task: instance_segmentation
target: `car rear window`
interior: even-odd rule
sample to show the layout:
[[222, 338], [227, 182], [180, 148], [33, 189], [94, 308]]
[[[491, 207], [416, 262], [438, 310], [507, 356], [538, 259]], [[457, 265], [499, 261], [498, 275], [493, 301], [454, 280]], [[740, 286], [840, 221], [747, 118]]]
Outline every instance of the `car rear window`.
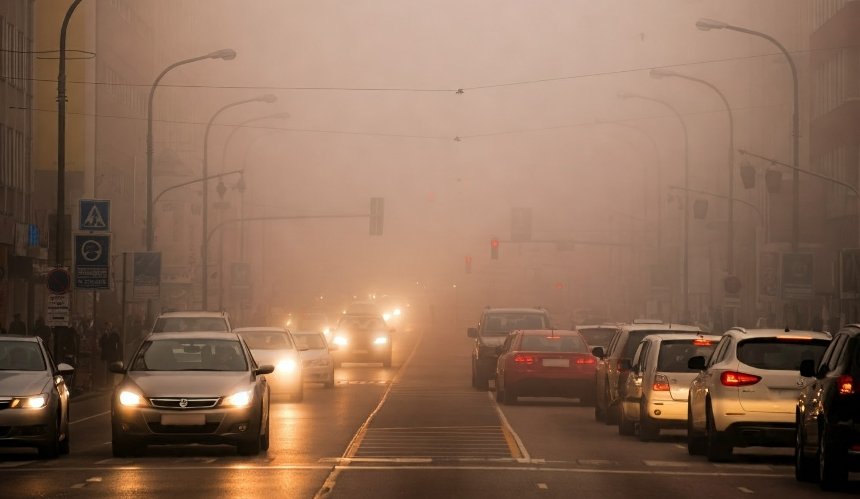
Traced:
[[608, 346], [617, 330], [613, 328], [589, 328], [585, 329], [576, 329], [590, 346], [601, 346], [605, 347]]
[[816, 365], [819, 363], [830, 340], [786, 338], [754, 338], [739, 342], [737, 349], [737, 358], [743, 363], [755, 368], [769, 370], [799, 370], [801, 361], [809, 359], [814, 361]]
[[715, 341], [707, 345], [700, 345], [694, 344], [694, 340], [670, 340], [661, 342], [658, 357], [657, 370], [661, 372], [682, 373], [694, 373], [699, 371], [687, 367], [689, 359], [696, 356], [701, 356], [708, 359], [713, 352], [717, 344]]
[[253, 350], [278, 350], [293, 349], [293, 344], [289, 337], [285, 332], [275, 331], [257, 330], [259, 331], [244, 331], [240, 332], [240, 336], [244, 339], [249, 348]]
[[628, 335], [627, 342], [623, 347], [621, 354], [619, 358], [632, 358], [639, 343], [647, 336], [656, 334], [680, 332], [681, 331], [670, 331], [648, 330], [635, 330], [633, 331], [629, 331]]
[[523, 336], [520, 345], [520, 350], [524, 351], [539, 352], [585, 353], [588, 353], [588, 348], [584, 341], [578, 336], [570, 335], [539, 335], [529, 334]]
[[547, 318], [544, 314], [532, 313], [493, 313], [485, 315], [481, 333], [493, 335], [497, 335], [506, 334], [515, 330], [526, 330], [545, 329], [550, 327]]
[[298, 348], [304, 348], [312, 350], [326, 349], [327, 346], [323, 336], [318, 333], [294, 333], [293, 337]]

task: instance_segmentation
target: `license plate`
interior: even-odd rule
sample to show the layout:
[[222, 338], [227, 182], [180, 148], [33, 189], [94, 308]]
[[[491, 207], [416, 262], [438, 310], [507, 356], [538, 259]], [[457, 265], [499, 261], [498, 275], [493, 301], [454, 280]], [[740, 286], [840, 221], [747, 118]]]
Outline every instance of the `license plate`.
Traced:
[[205, 425], [206, 421], [205, 418], [205, 414], [163, 414], [161, 417], [161, 424], [167, 426], [200, 426]]
[[569, 367], [569, 359], [543, 359], [541, 364], [545, 367]]

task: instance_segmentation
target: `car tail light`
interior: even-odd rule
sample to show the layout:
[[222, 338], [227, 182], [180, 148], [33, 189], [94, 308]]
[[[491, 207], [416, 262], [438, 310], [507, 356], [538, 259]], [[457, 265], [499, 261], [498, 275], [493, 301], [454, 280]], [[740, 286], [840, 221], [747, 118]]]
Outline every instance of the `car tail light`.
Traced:
[[722, 373], [720, 377], [721, 383], [725, 386], [734, 387], [747, 386], [755, 384], [761, 380], [760, 376], [753, 375], [739, 372], [727, 371]]
[[655, 376], [653, 385], [652, 386], [652, 390], [657, 391], [670, 391], [670, 385], [667, 376], [660, 374]]
[[853, 377], [850, 375], [841, 375], [837, 381], [837, 386], [839, 395], [851, 395], [855, 393], [853, 385]]
[[594, 364], [596, 363], [596, 359], [592, 356], [587, 356], [589, 357], [577, 357], [575, 361], [576, 364], [584, 365], [587, 364]]
[[517, 366], [529, 366], [535, 364], [535, 358], [533, 355], [525, 354], [516, 354], [513, 358], [514, 364]]
[[697, 339], [693, 340], [693, 345], [698, 346], [708, 346], [712, 345], [712, 341], [707, 339], [701, 338], [695, 338]]

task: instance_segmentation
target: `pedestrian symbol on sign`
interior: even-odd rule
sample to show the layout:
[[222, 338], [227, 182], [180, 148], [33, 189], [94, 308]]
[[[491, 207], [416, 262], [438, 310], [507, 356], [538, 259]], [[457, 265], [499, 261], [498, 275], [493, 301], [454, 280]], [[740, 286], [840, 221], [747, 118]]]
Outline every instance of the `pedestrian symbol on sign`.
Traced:
[[80, 199], [79, 224], [79, 229], [83, 231], [89, 231], [108, 232], [110, 229], [110, 200]]
[[98, 205], [93, 205], [90, 210], [83, 223], [84, 227], [93, 228], [106, 228], [106, 223], [102, 215], [97, 206]]

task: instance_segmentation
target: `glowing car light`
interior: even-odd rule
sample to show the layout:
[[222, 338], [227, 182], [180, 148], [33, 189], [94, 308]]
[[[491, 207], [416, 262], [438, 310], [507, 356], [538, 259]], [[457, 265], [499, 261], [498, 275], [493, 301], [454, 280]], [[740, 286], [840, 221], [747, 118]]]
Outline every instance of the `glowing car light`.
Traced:
[[393, 311], [393, 315], [396, 316], [400, 316], [401, 314], [402, 313], [400, 308], [397, 308]]
[[132, 407], [141, 405], [141, 397], [139, 394], [129, 391], [122, 391], [119, 396], [119, 400], [122, 405]]
[[237, 407], [246, 407], [250, 404], [252, 397], [251, 391], [240, 391], [230, 396], [225, 399], [225, 404], [230, 406]]
[[344, 336], [335, 336], [333, 340], [333, 344], [340, 346], [346, 346], [348, 343], [348, 339]]
[[388, 343], [388, 338], [384, 336], [379, 336], [381, 337], [376, 337], [374, 340], [374, 344], [377, 345], [383, 345]]
[[292, 359], [288, 359], [278, 362], [276, 368], [276, 372], [281, 373], [293, 373], [297, 367], [297, 363]]
[[391, 315], [391, 314], [386, 312], [386, 313], [383, 314], [383, 318], [386, 322], [390, 320], [392, 316]]

